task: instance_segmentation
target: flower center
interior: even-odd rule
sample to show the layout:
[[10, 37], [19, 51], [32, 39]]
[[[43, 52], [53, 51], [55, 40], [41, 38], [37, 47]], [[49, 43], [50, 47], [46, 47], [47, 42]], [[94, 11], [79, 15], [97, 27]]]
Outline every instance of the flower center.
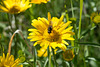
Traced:
[[50, 42], [55, 42], [59, 41], [60, 37], [60, 36], [59, 32], [58, 32], [54, 30], [52, 30], [51, 33], [50, 32], [49, 34], [47, 30], [47, 34], [45, 37], [46, 40]]
[[17, 13], [21, 10], [20, 9], [18, 6], [14, 5], [11, 9], [10, 7], [10, 12], [13, 13]]

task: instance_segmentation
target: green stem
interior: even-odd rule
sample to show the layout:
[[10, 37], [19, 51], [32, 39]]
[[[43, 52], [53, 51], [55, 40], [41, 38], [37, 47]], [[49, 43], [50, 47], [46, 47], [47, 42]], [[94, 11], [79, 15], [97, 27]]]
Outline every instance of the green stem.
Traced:
[[[77, 31], [76, 22], [73, 22], [73, 26], [75, 33], [75, 41], [77, 38]], [[73, 19], [74, 17], [74, 13], [73, 8], [73, 4], [72, 0], [71, 0], [71, 4], [72, 14]]]
[[53, 47], [52, 50], [54, 59], [55, 67], [59, 67], [57, 65], [56, 58]]
[[34, 11], [35, 3], [34, 5], [33, 3], [31, 8], [29, 8], [30, 16], [31, 20], [34, 19], [34, 14], [33, 9]]
[[[93, 33], [93, 30], [98, 26], [93, 26], [91, 29], [90, 26], [87, 30], [83, 31], [84, 33], [83, 32], [80, 38], [81, 40], [87, 33], [91, 32], [90, 33]], [[92, 34], [91, 35], [91, 37], [93, 37]]]
[[[50, 54], [50, 56], [49, 56], [49, 67], [51, 67], [51, 54]], [[51, 52], [50, 52], [51, 53]]]
[[72, 62], [73, 61], [69, 61], [69, 63], [70, 67], [73, 67]]
[[83, 6], [83, 0], [80, 0], [80, 15], [79, 26], [78, 37], [78, 39], [80, 39], [81, 27], [81, 19]]
[[51, 56], [50, 52], [51, 53], [48, 45], [47, 52], [48, 52], [48, 56], [49, 62], [48, 67], [51, 67]]
[[36, 67], [36, 55], [37, 57], [35, 46], [33, 46], [33, 49], [34, 53], [33, 51], [34, 55], [34, 60], [33, 67]]
[[91, 46], [98, 47], [100, 47], [100, 44], [89, 42], [75, 42], [78, 44]]
[[12, 31], [11, 33], [13, 34], [13, 29], [11, 23], [11, 15], [7, 13], [8, 17], [8, 21]]
[[[93, 38], [94, 32], [94, 30], [91, 30], [90, 33], [90, 40], [92, 43], [94, 36]], [[91, 27], [94, 27], [95, 25], [91, 20]]]
[[[16, 34], [15, 47], [14, 45], [15, 51], [15, 58], [17, 55], [17, 53], [18, 49], [17, 51], [18, 47], [17, 45], [19, 41], [18, 38], [18, 34]], [[16, 27], [15, 32], [18, 28], [18, 25], [17, 16], [18, 15], [14, 14], [15, 24]]]
[[18, 15], [14, 14], [15, 19], [16, 31], [18, 28], [17, 16]]
[[[71, 1], [71, 6], [72, 12], [72, 16], [74, 19], [74, 13], [73, 8], [73, 4], [72, 0], [69, 1]], [[74, 41], [71, 41], [71, 44], [74, 48], [75, 42]], [[76, 34], [76, 33], [75, 32], [75, 34]], [[73, 37], [73, 36], [72, 35], [72, 37]]]
[[[66, 14], [66, 20], [69, 21], [69, 18], [67, 10], [65, 10]], [[74, 46], [74, 41], [71, 41], [71, 45]], [[69, 26], [71, 26], [70, 24]]]
[[75, 40], [77, 40], [78, 39], [77, 34], [77, 29], [76, 24], [73, 24], [73, 26], [75, 33]]
[[66, 10], [65, 9], [66, 15], [66, 20], [69, 21], [68, 11]]
[[73, 5], [73, 4], [72, 0], [71, 1], [71, 5], [72, 13], [72, 17], [74, 17]]
[[[80, 16], [79, 25], [78, 36], [78, 40], [80, 43], [80, 39], [81, 29], [81, 19], [83, 6], [83, 0], [80, 0]], [[80, 49], [78, 48], [76, 52], [77, 55], [79, 51], [79, 50]], [[79, 47], [79, 44], [77, 46]]]
[[46, 67], [47, 61], [48, 63], [48, 57], [45, 62], [43, 67]]
[[[79, 40], [78, 40], [80, 43], [80, 38], [81, 30], [81, 19], [83, 6], [83, 0], [80, 0], [80, 16], [79, 25], [78, 34], [78, 38]], [[78, 59], [79, 48], [76, 50], [76, 56], [75, 61], [76, 59], [75, 63], [77, 67], [78, 65], [78, 61], [77, 63]], [[79, 47], [79, 43], [78, 45], [77, 43], [76, 47]], [[75, 35], [77, 39], [77, 34], [75, 32], [76, 35]]]
[[[75, 32], [75, 39], [74, 43], [75, 47], [78, 47], [78, 44], [76, 42], [78, 41], [77, 32], [76, 24], [77, 23], [73, 22], [73, 28]], [[74, 49], [76, 53], [77, 53], [77, 49]]]
[[[3, 54], [4, 50], [3, 51], [4, 48], [1, 42], [1, 38], [0, 41], [0, 51], [1, 49], [0, 54]], [[1, 36], [1, 35], [0, 34], [0, 36]]]

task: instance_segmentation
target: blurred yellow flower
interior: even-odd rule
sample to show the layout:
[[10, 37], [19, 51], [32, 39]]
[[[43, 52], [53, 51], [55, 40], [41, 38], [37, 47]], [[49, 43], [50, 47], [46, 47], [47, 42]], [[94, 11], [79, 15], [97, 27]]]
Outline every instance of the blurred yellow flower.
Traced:
[[39, 4], [44, 3], [46, 3], [51, 0], [31, 0], [31, 3]]
[[[73, 34], [75, 33], [70, 30], [74, 27], [70, 26], [70, 27], [67, 26], [72, 22], [71, 21], [67, 21], [69, 22], [65, 23], [62, 21], [64, 16], [60, 16], [62, 17], [59, 19], [57, 17], [53, 17], [51, 20], [51, 16], [49, 12], [48, 13], [48, 20], [44, 18], [40, 18], [39, 16], [38, 20], [34, 19], [33, 21], [32, 19], [32, 26], [36, 28], [32, 29], [29, 29], [27, 30], [32, 32], [30, 33], [29, 34], [28, 39], [32, 39], [29, 41], [36, 41], [34, 44], [35, 47], [37, 44], [40, 44], [41, 47], [46, 46], [47, 49], [48, 46], [53, 48], [54, 49], [57, 47], [61, 48], [64, 52], [66, 49], [66, 45], [70, 45], [65, 41], [68, 40], [73, 40], [75, 39], [71, 37], [71, 35], [75, 35]], [[65, 28], [67, 27], [69, 28]]]
[[72, 50], [70, 48], [68, 51], [67, 49], [64, 53], [63, 51], [63, 56], [64, 60], [69, 61], [71, 61], [74, 57], [75, 56]]
[[[45, 46], [43, 47], [41, 47], [40, 50], [36, 51], [39, 53], [36, 54], [40, 57], [43, 57], [41, 56], [46, 57], [47, 57], [47, 47]], [[51, 53], [52, 51], [51, 47], [50, 46], [49, 49]], [[55, 55], [57, 50], [57, 49], [53, 51], [55, 52]]]
[[30, 5], [29, 4], [29, 0], [3, 0], [2, 3], [2, 5], [0, 5], [0, 10], [1, 8], [0, 12], [5, 12], [13, 14], [17, 14], [24, 11], [30, 7], [32, 6]]
[[23, 67], [23, 65], [17, 65], [20, 63], [20, 59], [18, 57], [14, 62], [14, 56], [12, 55], [10, 56], [8, 52], [6, 58], [4, 52], [2, 57], [1, 55], [0, 58], [0, 67]]
[[92, 13], [90, 18], [91, 18], [92, 21], [97, 24], [100, 23], [100, 13]]

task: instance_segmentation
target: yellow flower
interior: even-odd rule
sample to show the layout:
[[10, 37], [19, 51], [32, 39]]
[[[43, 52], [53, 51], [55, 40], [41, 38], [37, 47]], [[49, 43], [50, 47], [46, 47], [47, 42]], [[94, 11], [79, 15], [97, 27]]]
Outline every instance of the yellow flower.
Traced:
[[74, 57], [75, 56], [72, 50], [70, 48], [68, 51], [67, 49], [64, 53], [63, 51], [63, 56], [64, 60], [69, 61], [71, 61]]
[[[65, 41], [68, 40], [73, 40], [75, 39], [70, 36], [75, 34], [70, 30], [73, 28], [72, 26], [68, 27], [68, 26], [71, 22], [72, 21], [67, 21], [69, 22], [65, 23], [62, 21], [64, 16], [61, 16], [59, 20], [57, 17], [53, 17], [51, 20], [51, 16], [49, 12], [48, 13], [48, 20], [44, 18], [40, 18], [39, 16], [38, 20], [34, 19], [33, 21], [32, 19], [32, 26], [36, 28], [32, 29], [27, 30], [30, 31], [31, 31], [31, 32], [28, 37], [28, 39], [32, 39], [29, 41], [36, 41], [34, 44], [35, 47], [37, 44], [40, 44], [41, 47], [45, 46], [48, 47], [48, 46], [53, 48], [54, 49], [57, 47], [62, 48], [60, 49], [64, 50], [66, 49], [66, 45], [70, 45]], [[66, 28], [67, 27], [69, 28]]]
[[32, 6], [30, 5], [29, 4], [29, 0], [3, 0], [2, 3], [2, 5], [0, 5], [1, 12], [5, 12], [13, 14], [17, 14], [24, 11], [30, 7]]
[[100, 23], [100, 13], [92, 13], [90, 18], [91, 18], [92, 21], [97, 24]]
[[46, 3], [51, 0], [31, 0], [31, 3], [39, 4], [44, 3]]
[[14, 62], [14, 56], [12, 55], [10, 56], [8, 52], [6, 58], [4, 52], [2, 57], [1, 55], [0, 58], [0, 67], [23, 67], [23, 65], [17, 65], [20, 63], [20, 59], [18, 57]]
[[[46, 57], [47, 57], [47, 47], [45, 46], [43, 47], [41, 47], [40, 50], [36, 51], [39, 53], [37, 54], [39, 57], [43, 57], [41, 56]], [[50, 54], [52, 51], [51, 46], [50, 48], [49, 46]], [[55, 52], [55, 55], [57, 50], [57, 49], [53, 51]]]

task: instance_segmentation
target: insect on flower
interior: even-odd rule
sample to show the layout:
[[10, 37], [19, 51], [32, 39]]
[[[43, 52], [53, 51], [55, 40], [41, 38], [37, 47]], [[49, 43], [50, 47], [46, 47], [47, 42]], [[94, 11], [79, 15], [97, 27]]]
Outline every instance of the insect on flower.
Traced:
[[30, 33], [29, 34], [28, 39], [32, 39], [29, 41], [36, 41], [34, 44], [35, 47], [37, 44], [40, 44], [41, 47], [44, 47], [44, 45], [46, 50], [48, 46], [53, 47], [51, 48], [56, 49], [56, 47], [58, 47], [64, 51], [67, 49], [66, 45], [69, 45], [66, 40], [73, 40], [75, 39], [71, 37], [71, 35], [75, 35], [73, 34], [75, 33], [70, 30], [74, 27], [72, 26], [68, 27], [69, 24], [73, 22], [69, 21], [65, 23], [63, 21], [64, 16], [62, 15], [60, 18], [60, 19], [56, 17], [52, 17], [51, 19], [51, 15], [49, 11], [48, 14], [48, 19], [38, 17], [40, 18], [32, 20], [32, 26], [36, 28], [28, 29], [28, 31], [32, 32]]
[[52, 21], [51, 21], [48, 28], [48, 33], [50, 34], [53, 28], [52, 25]]

